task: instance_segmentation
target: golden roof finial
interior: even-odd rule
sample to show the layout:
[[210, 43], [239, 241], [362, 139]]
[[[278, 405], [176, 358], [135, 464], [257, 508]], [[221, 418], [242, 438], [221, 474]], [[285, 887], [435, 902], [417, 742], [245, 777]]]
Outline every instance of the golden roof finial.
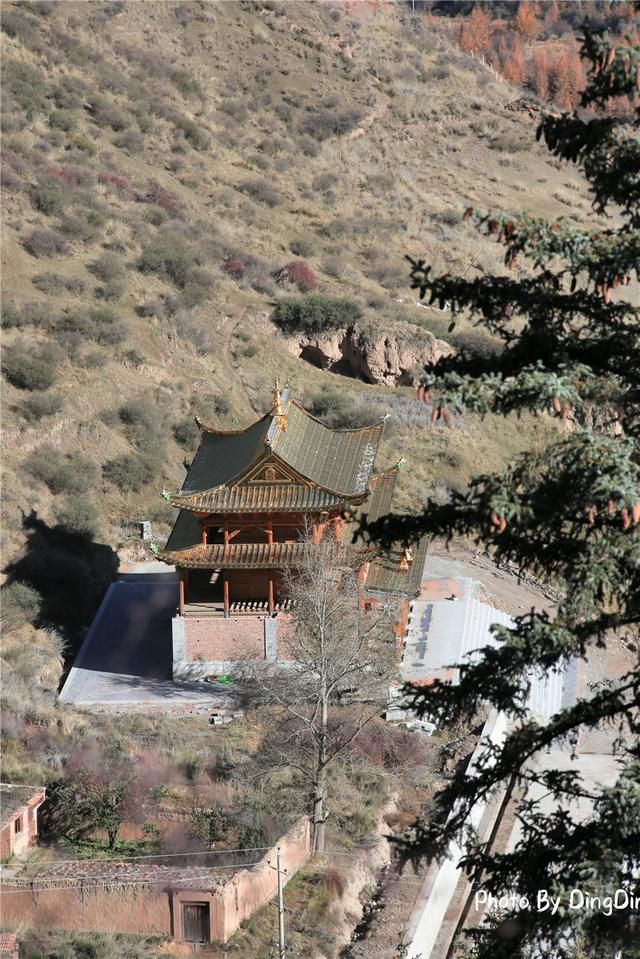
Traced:
[[274, 388], [273, 397], [274, 395], [272, 411], [275, 415], [282, 415], [281, 395], [280, 390], [279, 381], [276, 377]]

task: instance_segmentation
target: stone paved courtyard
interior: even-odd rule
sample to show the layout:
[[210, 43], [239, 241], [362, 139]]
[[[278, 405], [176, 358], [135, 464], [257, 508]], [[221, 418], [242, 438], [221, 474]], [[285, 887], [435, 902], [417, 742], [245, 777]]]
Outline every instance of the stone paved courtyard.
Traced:
[[175, 573], [161, 563], [141, 564], [137, 571], [123, 574], [107, 591], [60, 694], [60, 701], [79, 707], [140, 709], [154, 711], [230, 710], [237, 707], [236, 699], [228, 687], [202, 682], [173, 682], [171, 678], [171, 621], [177, 603], [177, 581]]

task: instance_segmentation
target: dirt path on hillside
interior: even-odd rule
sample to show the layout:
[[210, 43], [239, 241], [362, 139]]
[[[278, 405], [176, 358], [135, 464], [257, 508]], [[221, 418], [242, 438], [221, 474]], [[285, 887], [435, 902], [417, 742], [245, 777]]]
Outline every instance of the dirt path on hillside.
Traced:
[[222, 356], [223, 362], [231, 374], [231, 378], [237, 385], [249, 404], [249, 408], [252, 408], [252, 403], [244, 383], [234, 363], [231, 348], [234, 336], [246, 314], [248, 308], [244, 307], [235, 322], [230, 328], [229, 332], [224, 341], [222, 349]]
[[533, 607], [550, 611], [560, 598], [558, 591], [528, 574], [519, 575], [514, 563], [498, 567], [488, 554], [468, 543], [454, 542], [448, 546], [444, 541], [436, 541], [430, 545], [425, 563], [424, 578], [468, 577], [477, 580], [481, 585], [481, 599], [495, 608], [507, 612], [511, 615], [520, 615]]

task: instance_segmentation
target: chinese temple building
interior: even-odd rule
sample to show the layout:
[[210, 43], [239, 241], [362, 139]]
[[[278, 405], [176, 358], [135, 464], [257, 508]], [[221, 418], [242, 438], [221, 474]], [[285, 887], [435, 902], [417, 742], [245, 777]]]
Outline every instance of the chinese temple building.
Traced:
[[[373, 468], [385, 420], [364, 428], [332, 430], [308, 413], [298, 402], [276, 386], [272, 409], [252, 425], [241, 431], [217, 431], [199, 422], [201, 441], [180, 492], [167, 498], [180, 512], [160, 558], [177, 569], [179, 581], [179, 603], [173, 623], [173, 672], [175, 678], [200, 677], [228, 672], [237, 661], [286, 659], [286, 631], [290, 616], [283, 584], [283, 571], [294, 568], [305, 552], [329, 530], [346, 544], [350, 538], [349, 517], [365, 512], [372, 520], [390, 511], [398, 467], [376, 474]], [[424, 558], [422, 546], [413, 554], [406, 550], [384, 555], [361, 548], [362, 565], [359, 574], [364, 596], [371, 600], [390, 592], [406, 598], [417, 594]]]

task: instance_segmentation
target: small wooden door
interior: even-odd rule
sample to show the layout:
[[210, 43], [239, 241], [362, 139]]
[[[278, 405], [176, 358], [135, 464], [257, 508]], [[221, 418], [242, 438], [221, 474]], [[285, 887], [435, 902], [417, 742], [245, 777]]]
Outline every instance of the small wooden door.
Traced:
[[182, 919], [183, 939], [190, 942], [202, 943], [210, 941], [210, 930], [209, 903], [200, 903], [184, 902], [182, 905]]

